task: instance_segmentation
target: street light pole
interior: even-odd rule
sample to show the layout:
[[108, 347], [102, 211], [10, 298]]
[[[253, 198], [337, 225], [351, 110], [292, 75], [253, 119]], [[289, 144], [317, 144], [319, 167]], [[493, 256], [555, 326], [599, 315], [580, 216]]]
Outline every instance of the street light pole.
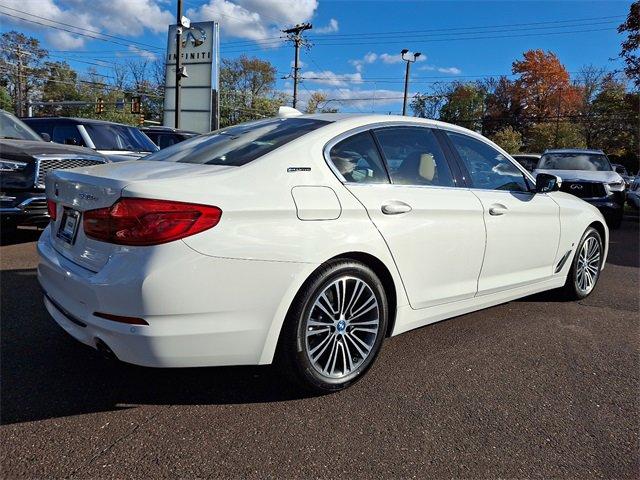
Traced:
[[402, 115], [406, 115], [406, 111], [408, 95], [408, 88], [410, 71], [410, 67], [411, 63], [414, 63], [421, 54], [420, 52], [413, 53], [413, 58], [405, 58], [405, 54], [409, 53], [408, 49], [403, 49], [401, 52], [402, 59], [406, 62], [406, 67], [404, 87], [404, 95]]

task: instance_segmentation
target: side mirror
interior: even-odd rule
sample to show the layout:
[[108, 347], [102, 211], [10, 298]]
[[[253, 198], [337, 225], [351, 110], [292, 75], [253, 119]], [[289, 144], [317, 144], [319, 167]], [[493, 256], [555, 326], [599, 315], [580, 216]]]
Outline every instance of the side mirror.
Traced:
[[43, 140], [47, 142], [51, 142], [51, 138], [49, 134], [44, 132], [43, 132], [39, 134]]
[[555, 191], [559, 190], [562, 184], [562, 180], [559, 176], [543, 173], [539, 173], [536, 177], [536, 193], [546, 193]]

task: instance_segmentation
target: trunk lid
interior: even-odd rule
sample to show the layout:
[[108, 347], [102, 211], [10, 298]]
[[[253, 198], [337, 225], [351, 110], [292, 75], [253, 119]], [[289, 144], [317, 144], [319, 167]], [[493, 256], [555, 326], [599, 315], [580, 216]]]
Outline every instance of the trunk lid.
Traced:
[[[62, 256], [83, 267], [95, 272], [99, 271], [113, 255], [121, 251], [144, 247], [134, 247], [117, 245], [91, 239], [85, 235], [82, 225], [82, 212], [112, 206], [123, 194], [125, 187], [138, 183], [159, 182], [207, 175], [235, 167], [220, 167], [181, 163], [138, 160], [56, 171], [46, 177], [46, 190], [47, 198], [57, 203], [57, 218], [51, 225], [50, 233], [53, 246]], [[74, 212], [78, 212], [73, 238], [64, 238], [65, 221], [71, 216], [76, 217]]]

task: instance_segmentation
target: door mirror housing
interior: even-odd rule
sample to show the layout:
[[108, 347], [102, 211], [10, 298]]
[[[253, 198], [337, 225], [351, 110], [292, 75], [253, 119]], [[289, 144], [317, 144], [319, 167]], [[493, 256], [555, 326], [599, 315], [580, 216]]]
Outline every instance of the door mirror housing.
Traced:
[[43, 140], [47, 142], [51, 142], [51, 138], [49, 134], [44, 132], [43, 132], [39, 134]]
[[536, 177], [536, 193], [546, 193], [555, 191], [559, 190], [562, 184], [562, 180], [559, 176], [543, 173], [539, 173]]

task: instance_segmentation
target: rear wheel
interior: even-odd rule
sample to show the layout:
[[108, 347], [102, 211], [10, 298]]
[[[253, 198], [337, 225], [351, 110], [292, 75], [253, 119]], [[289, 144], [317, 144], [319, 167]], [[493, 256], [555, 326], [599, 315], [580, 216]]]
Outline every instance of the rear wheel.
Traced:
[[590, 227], [584, 234], [578, 247], [569, 273], [564, 288], [566, 295], [571, 299], [579, 300], [584, 298], [591, 294], [599, 278], [602, 264], [603, 252], [602, 238], [596, 229]]
[[349, 260], [339, 260], [330, 263], [315, 273], [307, 282], [297, 297], [285, 325], [281, 341], [282, 359], [287, 369], [308, 389], [323, 392], [336, 391], [347, 387], [363, 376], [373, 362], [381, 346], [387, 328], [388, 316], [387, 298], [382, 284], [374, 272], [364, 264]]

